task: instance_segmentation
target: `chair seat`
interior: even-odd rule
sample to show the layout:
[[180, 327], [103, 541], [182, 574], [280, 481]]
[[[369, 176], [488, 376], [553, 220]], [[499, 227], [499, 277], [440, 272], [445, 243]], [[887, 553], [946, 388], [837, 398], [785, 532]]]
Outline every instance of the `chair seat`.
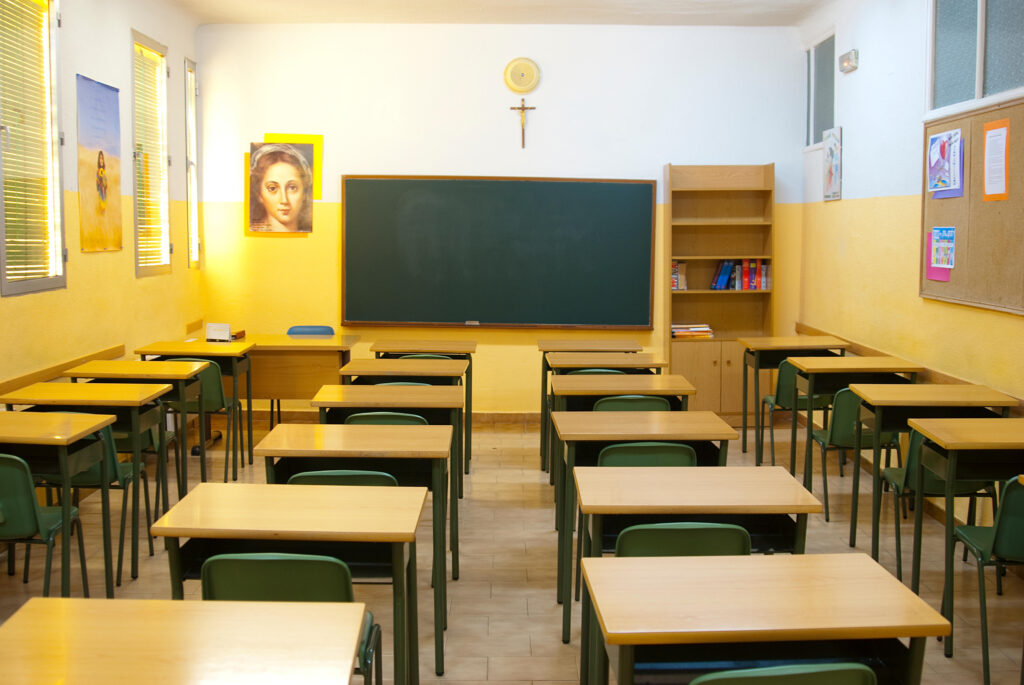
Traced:
[[[830, 407], [832, 403], [832, 395], [815, 395], [814, 401], [813, 405], [814, 409], [822, 409]], [[787, 397], [786, 404], [777, 403], [775, 394], [766, 394], [763, 398], [764, 402], [773, 406], [778, 409], [787, 411], [792, 408]], [[800, 396], [797, 401], [798, 411], [806, 411], [807, 405], [807, 398], [804, 396]]]
[[955, 537], [959, 539], [966, 545], [971, 548], [975, 556], [981, 556], [981, 550], [986, 549], [991, 549], [994, 541], [995, 528], [991, 526], [982, 526], [966, 525], [955, 527], [954, 533]]
[[[62, 524], [62, 508], [57, 506], [49, 507], [40, 506], [39, 510], [40, 530], [39, 537], [45, 541], [52, 539], [61, 528]], [[70, 519], [73, 520], [78, 517], [78, 507], [71, 507]]]

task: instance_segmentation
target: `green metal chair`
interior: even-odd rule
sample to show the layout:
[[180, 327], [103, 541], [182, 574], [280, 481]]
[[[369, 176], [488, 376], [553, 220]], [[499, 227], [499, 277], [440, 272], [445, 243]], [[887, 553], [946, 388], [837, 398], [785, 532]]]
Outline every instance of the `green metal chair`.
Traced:
[[362, 412], [350, 415], [345, 420], [345, 424], [366, 425], [427, 425], [427, 420], [421, 416], [415, 414], [400, 412], [376, 411], [378, 412]]
[[[1002, 488], [1000, 504], [997, 509], [992, 526], [965, 525], [954, 527], [954, 539], [963, 543], [966, 549], [974, 556], [977, 563], [984, 680], [986, 685], [990, 682], [990, 673], [988, 639], [988, 629], [984, 572], [986, 566], [996, 566], [996, 587], [998, 596], [1002, 594], [1002, 576], [1006, 565], [1024, 565], [1024, 475], [1008, 480]], [[952, 605], [952, 590], [949, 598]], [[946, 581], [953, 582], [953, 578]]]
[[[117, 458], [117, 452], [111, 426], [106, 426], [99, 431], [99, 435], [104, 444], [104, 458], [106, 459], [109, 478], [108, 487], [122, 490], [122, 496], [116, 584], [121, 586], [126, 523], [126, 518], [129, 507], [129, 486], [135, 487], [134, 474], [131, 462], [120, 462]], [[102, 484], [100, 463], [96, 463], [85, 471], [72, 476], [70, 485], [73, 490], [74, 502], [77, 506], [80, 488], [100, 488]], [[150, 532], [152, 518], [145, 463], [140, 463], [140, 482], [144, 498], [146, 529], [150, 557], [154, 555], [153, 537]], [[47, 489], [47, 504], [51, 502], [52, 490], [62, 487], [62, 480], [59, 474], [37, 474], [36, 481]]]
[[[899, 510], [899, 504], [901, 500], [905, 503], [916, 491], [918, 487], [916, 481], [917, 465], [922, 453], [924, 439], [922, 434], [912, 430], [909, 441], [906, 467], [897, 467], [885, 468], [882, 473], [882, 478], [889, 486], [893, 494], [893, 502], [896, 554], [896, 574], [898, 579], [902, 580], [901, 528]], [[976, 500], [978, 496], [991, 498], [994, 520], [996, 513], [996, 499], [995, 484], [990, 481], [958, 480], [953, 486], [954, 497], [971, 497], [966, 519], [972, 522], [976, 520]], [[923, 497], [943, 497], [945, 493], [945, 479], [928, 469], [924, 469]]]
[[315, 471], [303, 472], [292, 475], [286, 483], [290, 484], [317, 485], [385, 486], [398, 486], [397, 480], [392, 474], [376, 471], [352, 470], [326, 470], [324, 471]]
[[[774, 394], [766, 394], [762, 399], [760, 408], [761, 416], [761, 432], [758, 436], [759, 452], [763, 455], [764, 431], [766, 425], [774, 426], [774, 414], [775, 410], [793, 411], [792, 400], [794, 389], [796, 368], [785, 359], [778, 367], [776, 386]], [[821, 409], [827, 411], [832, 401], [832, 396], [828, 394], [816, 394], [812, 405], [814, 410]], [[774, 430], [769, 430], [771, 460], [771, 464], [775, 466], [775, 455]], [[807, 401], [806, 397], [800, 397], [797, 402], [797, 411], [807, 411]], [[768, 412], [768, 423], [766, 424], [764, 415], [766, 407]]]
[[[218, 554], [206, 560], [201, 567], [201, 591], [203, 600], [320, 602], [354, 602], [351, 572], [346, 564], [331, 557], [316, 555], [268, 553]], [[363, 622], [358, 650], [359, 670], [367, 685], [372, 685], [375, 673], [378, 685], [382, 682], [381, 627], [374, 622], [373, 614], [367, 609]]]
[[[210, 363], [199, 375], [201, 386], [203, 407], [207, 422], [211, 414], [223, 412], [226, 416], [224, 483], [228, 478], [228, 453], [231, 453], [232, 480], [237, 480], [237, 474], [242, 431], [241, 404], [237, 398], [227, 396], [224, 390], [220, 367], [215, 363]], [[180, 402], [166, 402], [171, 410], [187, 413], [199, 413], [199, 401], [188, 401], [183, 408]], [[201, 460], [200, 469], [202, 482], [206, 480], [206, 460]], [[180, 361], [201, 362], [209, 360], [193, 358], [175, 358], [168, 361]], [[202, 441], [206, 436], [199, 436]], [[244, 458], [241, 463], [244, 467]]]
[[616, 542], [615, 557], [750, 555], [751, 545], [749, 533], [742, 527], [732, 524], [697, 522], [673, 522], [636, 525], [627, 528], [620, 532]]
[[620, 443], [604, 447], [599, 453], [597, 462], [598, 466], [638, 467], [695, 466], [697, 458], [694, 448], [686, 444], [651, 441]]
[[724, 671], [705, 674], [691, 681], [691, 685], [876, 685], [877, 681], [876, 675], [868, 666], [858, 663], [830, 663], [828, 664], [805, 664]]
[[[26, 543], [23, 582], [28, 582], [31, 543], [46, 545], [46, 558], [44, 576], [43, 595], [48, 596], [49, 592], [53, 550], [56, 534], [62, 532], [62, 507], [40, 507], [36, 498], [33, 476], [26, 462], [19, 457], [0, 453], [0, 542], [6, 542], [8, 547], [8, 576], [14, 573], [16, 543]], [[77, 530], [84, 597], [89, 597], [85, 552], [81, 521], [77, 507], [70, 507], [72, 530], [63, 533], [69, 534]]]
[[620, 395], [600, 398], [594, 403], [593, 411], [671, 411], [671, 404], [665, 397], [640, 395]]
[[[840, 452], [840, 475], [846, 451], [851, 450], [855, 461], [854, 468], [858, 468], [857, 460], [860, 450], [872, 448], [873, 442], [873, 431], [866, 429], [862, 429], [860, 446], [856, 445], [856, 427], [858, 422], [861, 403], [861, 399], [848, 388], [842, 388], [835, 395], [832, 403], [833, 409], [827, 429], [814, 430], [812, 440], [820, 446], [825, 520], [829, 521], [829, 508], [826, 454], [829, 448], [837, 448]], [[885, 467], [889, 466], [893, 447], [897, 452], [898, 463], [902, 464], [898, 434], [894, 432], [883, 432], [880, 437], [881, 445], [885, 447]]]

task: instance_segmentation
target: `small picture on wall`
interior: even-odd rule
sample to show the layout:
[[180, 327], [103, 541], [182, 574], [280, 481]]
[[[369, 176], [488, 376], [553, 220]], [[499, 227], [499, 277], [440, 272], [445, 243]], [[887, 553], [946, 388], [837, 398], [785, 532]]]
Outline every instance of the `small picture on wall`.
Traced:
[[312, 144], [268, 143], [251, 143], [247, 162], [248, 180], [246, 186], [247, 234], [303, 234], [312, 232], [313, 184], [313, 165], [314, 153]]
[[824, 169], [824, 201], [841, 199], [841, 127], [837, 127], [823, 131]]
[[77, 73], [76, 78], [77, 93], [78, 173], [81, 252], [117, 251], [122, 249], [121, 196], [121, 164], [119, 98], [119, 90]]

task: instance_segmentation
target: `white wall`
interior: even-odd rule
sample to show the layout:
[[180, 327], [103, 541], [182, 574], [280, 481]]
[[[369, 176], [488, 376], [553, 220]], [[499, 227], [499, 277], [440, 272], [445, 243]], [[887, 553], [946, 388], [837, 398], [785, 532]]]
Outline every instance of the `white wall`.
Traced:
[[[203, 136], [203, 201], [242, 201], [243, 195], [242, 155], [267, 132], [324, 134], [323, 200], [340, 202], [340, 175], [372, 173], [631, 178], [662, 178], [664, 163], [776, 163], [778, 202], [800, 202], [804, 113], [804, 50], [795, 28], [463, 25], [331, 25], [219, 25], [200, 27], [197, 36]], [[503, 66], [517, 55], [533, 58], [541, 68], [540, 86], [525, 98], [537, 110], [528, 113], [526, 150], [521, 149], [518, 115], [508, 109], [520, 99], [502, 83]]]

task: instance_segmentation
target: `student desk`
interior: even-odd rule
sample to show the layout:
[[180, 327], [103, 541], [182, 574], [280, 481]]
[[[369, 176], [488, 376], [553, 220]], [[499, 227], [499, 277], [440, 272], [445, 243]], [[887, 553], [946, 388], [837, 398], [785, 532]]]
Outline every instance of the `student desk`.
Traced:
[[[188, 340], [186, 341], [160, 341], [138, 348], [134, 352], [144, 358], [164, 359], [170, 357], [185, 357], [198, 358], [217, 363], [223, 373], [232, 376], [232, 398], [239, 399], [239, 376], [244, 372], [246, 379], [246, 402], [249, 409], [247, 423], [249, 464], [253, 461], [252, 384], [253, 383], [249, 353], [255, 345], [252, 341], [244, 340], [229, 342], [207, 342], [203, 340]], [[233, 463], [233, 478], [237, 480], [237, 468]], [[205, 435], [200, 438], [205, 441]]]
[[50, 471], [55, 466], [63, 481], [61, 494], [62, 512], [61, 555], [61, 595], [67, 597], [70, 593], [70, 537], [71, 477], [97, 462], [101, 463], [101, 500], [106, 592], [107, 597], [113, 597], [113, 574], [111, 558], [110, 518], [108, 489], [109, 475], [102, 440], [81, 441], [85, 438], [117, 420], [114, 415], [61, 413], [55, 412], [9, 412], [0, 412], [0, 452], [17, 454], [36, 470]]
[[[797, 355], [808, 356], [837, 356], [833, 350], [838, 350], [839, 356], [843, 355], [850, 343], [832, 336], [770, 336], [740, 338], [736, 341], [745, 347], [742, 386], [742, 433], [741, 450], [746, 453], [747, 445], [748, 367], [753, 370], [755, 435], [760, 436], [761, 431], [759, 403], [761, 402], [760, 385], [760, 371], [764, 369], [777, 369], [780, 363], [788, 357]], [[763, 453], [759, 439], [755, 439], [755, 464], [761, 465]]]
[[[668, 658], [690, 673], [808, 661], [861, 661], [884, 662], [900, 682], [912, 685], [920, 683], [927, 637], [949, 635], [950, 623], [866, 554], [677, 557], [590, 558], [583, 560], [583, 571], [593, 603], [591, 619], [598, 621], [607, 650], [595, 649], [589, 674], [592, 685], [604, 685], [610, 656], [621, 685], [633, 684], [635, 664]], [[898, 638], [909, 638], [909, 647], [904, 647]]]
[[[576, 467], [574, 471], [578, 499], [585, 521], [589, 520], [589, 543], [583, 552], [589, 556], [600, 557], [604, 551], [603, 540], [606, 522], [616, 533], [627, 526], [669, 520], [701, 521], [741, 525], [751, 534], [752, 551], [771, 553], [778, 552], [803, 554], [805, 546], [807, 514], [822, 512], [822, 504], [782, 467], [635, 467]], [[587, 668], [589, 623], [583, 623], [581, 639], [581, 668]], [[586, 605], [582, 616], [590, 615]]]
[[[930, 441], [931, 450], [918, 461], [917, 482], [922, 482], [924, 468], [928, 468], [944, 479], [947, 486], [945, 496], [945, 557], [942, 614], [952, 621], [953, 611], [953, 597], [954, 515], [952, 485], [957, 479], [972, 479], [1002, 481], [1024, 472], [1024, 418], [910, 418], [908, 422], [909, 429], [917, 431]], [[912, 588], [916, 593], [919, 586], [923, 497], [919, 488], [915, 496], [914, 546]], [[946, 656], [952, 656], [952, 633], [944, 646]]]
[[[434, 588], [435, 653], [438, 674], [443, 673], [443, 634], [446, 621], [446, 564], [444, 479], [453, 440], [454, 427], [448, 426], [324, 425], [320, 424], [277, 424], [256, 447], [257, 456], [265, 457], [268, 483], [274, 483], [273, 460], [297, 457], [330, 458], [342, 461], [349, 459], [428, 460], [431, 465], [432, 519], [433, 530]], [[453, 473], [449, 490], [453, 577], [457, 579], [458, 549], [458, 506]]]
[[[71, 378], [73, 382], [80, 378], [90, 378], [99, 380], [148, 382], [157, 381], [173, 382], [176, 390], [174, 400], [182, 404], [181, 416], [176, 418], [175, 427], [180, 453], [184, 456], [178, 459], [177, 471], [178, 499], [187, 491], [188, 431], [184, 408], [187, 401], [196, 401], [198, 405], [199, 436], [205, 435], [205, 414], [202, 403], [201, 386], [198, 375], [209, 366], [209, 362], [148, 362], [133, 360], [93, 360], [64, 371], [62, 375]], [[202, 470], [201, 479], [206, 480], [205, 441], [200, 438], [199, 443]], [[169, 509], [166, 475], [164, 470], [163, 481], [163, 511]]]
[[575, 466], [575, 450], [578, 442], [616, 443], [634, 441], [672, 441], [692, 444], [719, 440], [717, 466], [726, 466], [728, 441], [738, 438], [737, 432], [718, 416], [711, 411], [679, 412], [627, 412], [552, 412], [551, 419], [560, 440], [565, 444], [563, 490], [556, 489], [556, 499], [560, 499], [561, 523], [558, 532], [557, 597], [563, 604], [563, 626], [562, 641], [568, 644], [570, 637], [572, 559], [572, 535], [576, 508], [574, 480], [571, 475]]
[[[788, 361], [795, 367], [795, 374], [792, 406], [796, 407], [800, 394], [807, 398], [808, 407], [812, 406], [811, 398], [819, 394], [833, 394], [853, 382], [872, 383], [897, 383], [905, 381], [899, 374], [907, 374], [907, 381], [913, 384], [916, 374], [926, 369], [921, 365], [891, 356], [841, 357], [810, 356], [806, 357], [789, 357]], [[811, 490], [813, 434], [813, 410], [808, 410], [806, 426], [804, 472], [804, 486]], [[791, 411], [791, 424], [790, 472], [795, 472], [797, 412]]]
[[552, 466], [549, 457], [550, 445], [545, 442], [545, 437], [548, 433], [551, 408], [548, 404], [548, 376], [550, 369], [548, 365], [547, 352], [639, 352], [644, 348], [634, 340], [575, 340], [555, 339], [553, 340], [538, 340], [538, 348], [541, 353], [541, 383], [540, 406], [540, 444], [541, 468], [546, 471]]
[[[466, 415], [472, 417], [473, 367], [473, 355], [476, 351], [477, 343], [473, 340], [385, 340], [372, 343], [370, 350], [377, 357], [391, 358], [411, 354], [436, 354], [448, 356], [457, 359], [465, 359], [468, 363], [466, 374]], [[472, 455], [472, 420], [464, 423], [464, 473], [468, 474]], [[462, 493], [460, 479], [460, 498]]]
[[248, 352], [253, 372], [252, 399], [287, 400], [309, 400], [323, 384], [338, 384], [338, 369], [349, 362], [351, 349], [359, 340], [359, 336], [338, 334], [326, 335], [248, 334], [245, 339], [255, 346]]
[[[908, 431], [907, 421], [911, 418], [992, 417], [999, 416], [989, 408], [999, 407], [1003, 416], [1007, 415], [1010, 407], [1018, 406], [1018, 400], [1008, 395], [980, 385], [966, 384], [869, 384], [857, 383], [850, 385], [850, 389], [863, 400], [856, 436], [859, 445], [863, 425], [867, 425], [874, 430], [872, 469], [873, 482], [872, 497], [872, 535], [871, 556], [876, 560], [878, 556], [880, 507], [881, 503], [880, 433], [886, 431]], [[855, 546], [860, 467], [855, 469], [852, 490], [850, 546]]]
[[[101, 684], [266, 682], [268, 678], [298, 682], [348, 682], [352, 672], [366, 605], [361, 603], [190, 601], [120, 599], [115, 601], [45, 598], [31, 598], [0, 627], [0, 660], [4, 665], [4, 681], [9, 685], [34, 685], [41, 683]], [[112, 641], [119, 646], [115, 654], [109, 649]], [[246, 628], [244, 636], [237, 635], [240, 627]]]
[[[443, 382], [461, 384], [468, 371], [470, 362], [466, 359], [441, 360], [437, 359], [408, 359], [375, 358], [353, 360], [339, 370], [343, 384], [348, 384], [354, 376], [389, 377], [396, 381], [407, 379], [426, 378], [447, 379]], [[463, 497], [463, 480], [464, 468], [461, 460], [468, 456], [469, 444], [465, 442], [466, 434], [461, 434], [457, 451], [459, 461], [452, 466], [458, 475], [458, 497]], [[467, 397], [464, 424], [472, 423], [472, 409], [467, 391]]]
[[[299, 552], [326, 554], [350, 563], [351, 543], [371, 543], [374, 548], [386, 547], [390, 553], [393, 594], [395, 682], [403, 685], [419, 683], [415, 533], [426, 497], [426, 488], [394, 488], [224, 483], [200, 483], [152, 526], [152, 534], [165, 537], [173, 599], [183, 599], [183, 579], [198, 578], [202, 562], [214, 554], [241, 551]], [[265, 612], [257, 622], [232, 624], [236, 630], [239, 625], [274, 626], [278, 629], [261, 631], [280, 641], [302, 629], [291, 623], [274, 623]], [[249, 634], [240, 638], [229, 629], [218, 634], [213, 644], [220, 649], [229, 649], [227, 643], [253, 644]], [[333, 642], [335, 635], [326, 632], [325, 637]], [[178, 543], [181, 537], [191, 538], [183, 544]], [[331, 604], [336, 611], [343, 605]]]
[[132, 442], [132, 463], [134, 483], [132, 493], [131, 578], [138, 578], [139, 493], [141, 464], [141, 434], [154, 426], [158, 427], [160, 435], [160, 461], [166, 463], [164, 407], [155, 401], [172, 390], [172, 386], [168, 384], [104, 383], [59, 383], [37, 383], [0, 396], [0, 402], [9, 405], [26, 405], [58, 407], [65, 411], [79, 411], [91, 413], [111, 413], [117, 415], [116, 430], [127, 430]]

